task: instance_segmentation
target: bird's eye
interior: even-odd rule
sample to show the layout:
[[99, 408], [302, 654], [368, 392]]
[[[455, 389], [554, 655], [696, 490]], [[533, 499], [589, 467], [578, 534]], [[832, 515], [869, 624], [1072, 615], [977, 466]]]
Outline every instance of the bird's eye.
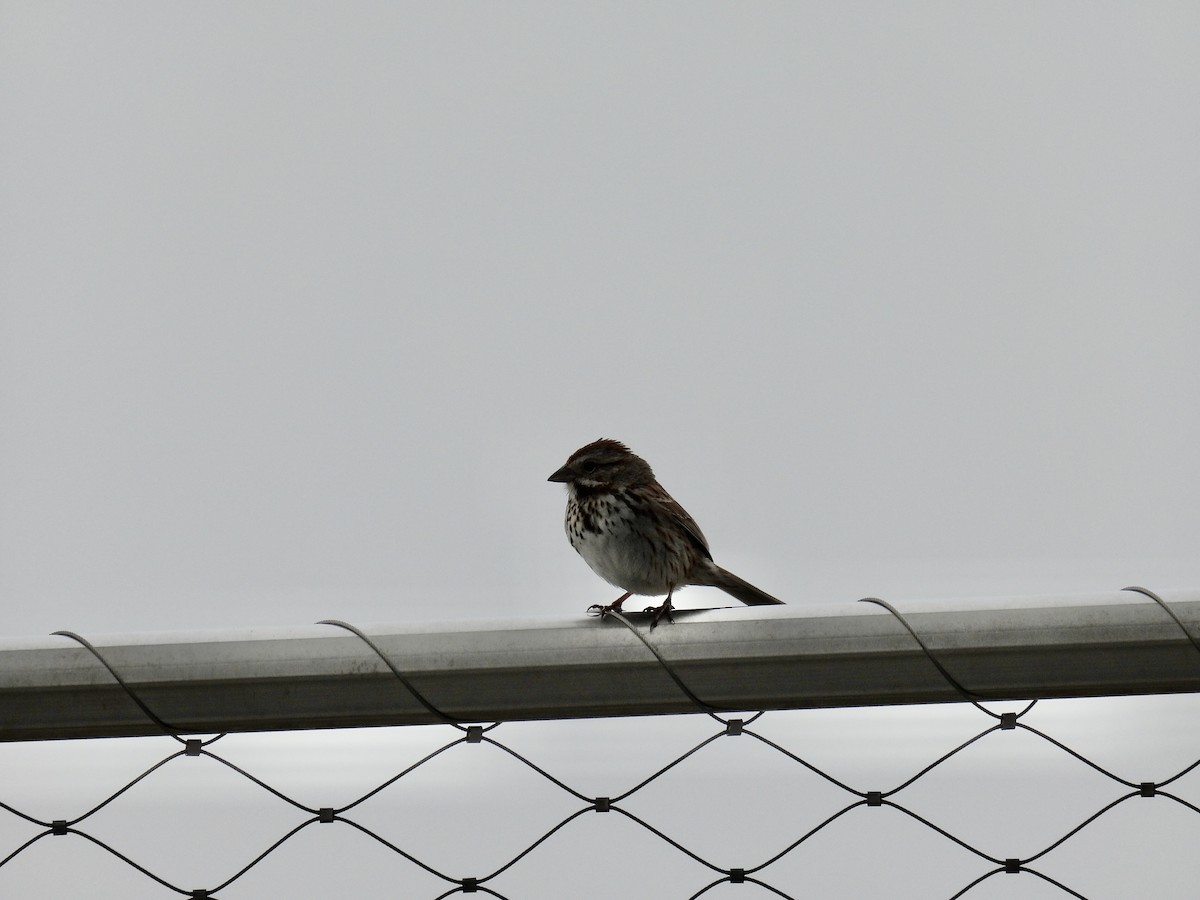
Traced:
[[583, 472], [586, 474], [591, 474], [595, 472], [598, 466], [594, 463], [589, 463], [583, 466]]

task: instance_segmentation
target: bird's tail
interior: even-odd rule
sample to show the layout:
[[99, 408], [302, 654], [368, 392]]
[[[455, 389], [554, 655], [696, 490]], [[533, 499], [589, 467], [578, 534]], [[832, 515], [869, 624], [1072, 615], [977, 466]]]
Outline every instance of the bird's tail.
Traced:
[[730, 572], [713, 564], [709, 576], [704, 583], [719, 588], [745, 604], [750, 605], [767, 605], [784, 604], [782, 601], [768, 594]]

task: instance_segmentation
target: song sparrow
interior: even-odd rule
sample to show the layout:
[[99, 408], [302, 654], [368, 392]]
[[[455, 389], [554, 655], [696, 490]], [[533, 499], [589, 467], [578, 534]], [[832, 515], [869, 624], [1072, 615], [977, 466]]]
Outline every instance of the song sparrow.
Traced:
[[631, 595], [666, 596], [651, 622], [652, 629], [664, 615], [670, 620], [673, 590], [686, 585], [716, 586], [747, 605], [781, 604], [779, 600], [715, 564], [703, 533], [689, 514], [658, 483], [649, 464], [616, 440], [600, 439], [579, 449], [547, 480], [566, 484], [568, 489], [565, 528], [571, 544], [597, 575], [626, 592], [609, 606], [597, 607], [602, 613], [618, 609]]

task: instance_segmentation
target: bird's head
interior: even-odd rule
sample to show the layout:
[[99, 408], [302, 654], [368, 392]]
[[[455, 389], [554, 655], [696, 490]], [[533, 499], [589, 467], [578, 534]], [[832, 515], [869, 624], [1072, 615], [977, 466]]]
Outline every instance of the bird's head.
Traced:
[[600, 439], [584, 446], [573, 453], [564, 465], [549, 477], [548, 481], [588, 487], [612, 486], [617, 487], [654, 482], [653, 471], [648, 463], [620, 442], [609, 439]]

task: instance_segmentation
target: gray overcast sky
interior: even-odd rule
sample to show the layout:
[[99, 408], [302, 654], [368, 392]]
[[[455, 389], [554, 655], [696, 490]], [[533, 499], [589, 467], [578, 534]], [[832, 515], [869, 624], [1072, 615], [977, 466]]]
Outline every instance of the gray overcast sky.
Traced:
[[[7, 636], [302, 624], [332, 616], [360, 623], [574, 615], [614, 594], [572, 552], [561, 534], [562, 489], [544, 480], [577, 446], [603, 435], [629, 442], [704, 527], [719, 563], [793, 604], [1102, 591], [1138, 582], [1159, 589], [1199, 587], [1200, 305], [1200, 5], [1184, 2], [749, 4], [62, 3], [0, 2], [0, 589]], [[723, 594], [691, 588], [680, 605], [724, 605]]]

